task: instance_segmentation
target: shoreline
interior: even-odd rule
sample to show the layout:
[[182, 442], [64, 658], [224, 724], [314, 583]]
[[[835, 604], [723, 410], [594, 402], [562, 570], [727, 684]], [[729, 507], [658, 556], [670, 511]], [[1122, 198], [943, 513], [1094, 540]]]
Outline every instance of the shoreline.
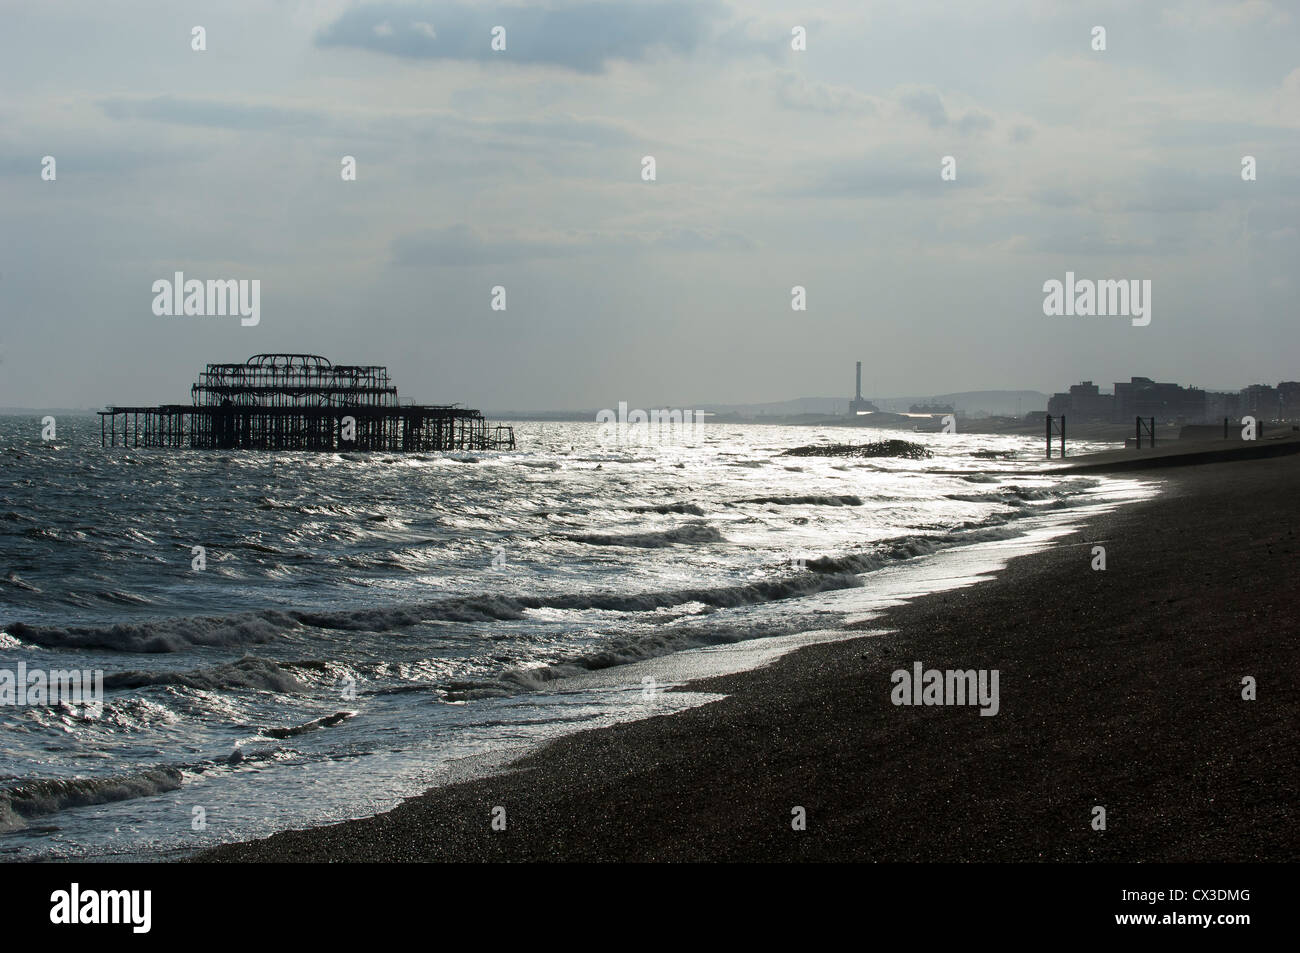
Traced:
[[[382, 815], [207, 849], [194, 861], [758, 860], [1229, 861], [1294, 859], [1300, 852], [1295, 803], [1297, 651], [1289, 609], [1297, 595], [1294, 492], [1300, 461], [1290, 456], [1161, 470], [1165, 492], [1102, 516], [1037, 553], [1015, 558], [990, 581], [915, 598], [863, 624], [889, 633], [802, 647], [761, 668], [682, 685], [681, 689], [728, 696], [685, 711], [567, 735], [522, 758], [504, 773], [429, 791]], [[897, 707], [890, 702], [890, 673], [919, 661], [928, 669], [999, 669], [1002, 701], [996, 718], [970, 707]], [[1107, 546], [1107, 571], [1089, 568], [1093, 544]], [[1255, 677], [1259, 699], [1242, 701], [1240, 678]], [[798, 805], [807, 814], [807, 830], [791, 830], [791, 810]], [[1093, 807], [1106, 806], [1108, 830], [1092, 830]], [[491, 829], [494, 807], [506, 808], [506, 831]]]

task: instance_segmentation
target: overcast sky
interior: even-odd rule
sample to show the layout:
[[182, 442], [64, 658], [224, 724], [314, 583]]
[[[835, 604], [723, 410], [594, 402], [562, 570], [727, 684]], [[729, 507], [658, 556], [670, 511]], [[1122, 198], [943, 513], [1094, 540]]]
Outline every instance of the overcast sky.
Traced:
[[[1247, 2], [823, 2], [603, 0], [520, 4], [65, 0], [0, 4], [0, 405], [38, 407], [181, 401], [203, 364], [269, 351], [314, 351], [341, 363], [387, 363], [404, 397], [496, 409], [667, 406], [852, 394], [853, 360], [862, 359], [868, 394], [920, 394], [996, 388], [1059, 390], [1084, 377], [1106, 384], [1138, 374], [1212, 387], [1299, 378], [1300, 10], [1287, 3]], [[1120, 317], [1045, 317], [1042, 284], [1071, 270], [1080, 277], [1152, 280], [1152, 323], [1141, 328]], [[155, 316], [152, 283], [179, 270], [189, 277], [261, 280], [261, 324], [243, 328], [237, 318]], [[1256, 156], [1258, 181], [1242, 182], [1241, 156]], [[957, 181], [940, 181], [941, 156], [956, 157]], [[793, 285], [807, 287], [807, 311], [791, 311]], [[357, 181], [341, 180], [342, 156], [357, 157]], [[657, 182], [641, 181], [644, 155], [656, 157]], [[489, 308], [494, 285], [506, 287], [507, 311]], [[791, 50], [793, 26], [807, 28], [807, 51]], [[506, 51], [490, 50], [493, 26], [506, 27]], [[1106, 27], [1106, 52], [1091, 50], [1093, 26]], [[207, 51], [191, 50], [193, 26], [205, 27]], [[44, 155], [56, 157], [56, 181], [41, 180]]]

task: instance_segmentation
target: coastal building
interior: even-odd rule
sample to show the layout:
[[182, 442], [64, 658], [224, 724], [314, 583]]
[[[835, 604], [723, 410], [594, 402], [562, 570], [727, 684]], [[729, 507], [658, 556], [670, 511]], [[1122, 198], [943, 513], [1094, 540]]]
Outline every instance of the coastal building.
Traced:
[[1072, 417], [1081, 421], [1110, 421], [1115, 415], [1113, 395], [1100, 393], [1098, 386], [1090, 381], [1085, 381], [1070, 387], [1068, 392], [1055, 394], [1050, 398], [1048, 411], [1051, 415]]
[[1158, 382], [1146, 377], [1132, 377], [1128, 382], [1115, 382], [1113, 394], [1104, 394], [1090, 381], [1084, 381], [1050, 397], [1047, 412], [1053, 416], [1066, 416], [1082, 421], [1105, 421], [1130, 424], [1135, 417], [1154, 417], [1168, 423], [1219, 423], [1226, 417], [1234, 420], [1248, 414], [1263, 420], [1300, 420], [1300, 381], [1283, 381], [1275, 387], [1264, 384], [1253, 384], [1238, 392], [1208, 392], [1201, 388]]
[[1279, 397], [1280, 413], [1283, 419], [1290, 420], [1300, 420], [1300, 382], [1294, 381], [1285, 381], [1279, 383], [1277, 388]]
[[1168, 421], [1202, 421], [1206, 415], [1206, 396], [1204, 390], [1197, 388], [1186, 388], [1174, 383], [1159, 383], [1145, 377], [1132, 377], [1129, 382], [1118, 382], [1114, 385], [1115, 419], [1125, 422], [1135, 417], [1154, 417]]
[[1099, 387], [1091, 381], [1084, 381], [1070, 387], [1068, 392], [1055, 394], [1049, 401], [1049, 412], [1054, 416], [1066, 415], [1081, 421], [1111, 421], [1116, 416], [1114, 394], [1101, 393]]
[[1236, 421], [1241, 415], [1241, 396], [1239, 392], [1206, 392], [1206, 412], [1205, 416], [1207, 422], [1216, 422], [1226, 417]]
[[1269, 420], [1278, 418], [1281, 414], [1280, 389], [1263, 384], [1252, 384], [1241, 391], [1241, 413], [1262, 419]]

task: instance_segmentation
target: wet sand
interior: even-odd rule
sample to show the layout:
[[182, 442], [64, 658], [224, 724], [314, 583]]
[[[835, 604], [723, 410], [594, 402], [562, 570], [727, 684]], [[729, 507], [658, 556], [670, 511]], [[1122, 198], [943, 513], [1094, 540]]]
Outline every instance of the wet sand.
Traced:
[[[1300, 689], [1300, 550], [1300, 455], [1158, 469], [1166, 490], [1157, 498], [1099, 518], [1046, 551], [1016, 559], [994, 579], [964, 589], [922, 597], [868, 623], [893, 632], [803, 648], [759, 670], [698, 682], [692, 688], [728, 693], [725, 699], [680, 713], [571, 735], [528, 756], [506, 774], [431, 791], [377, 817], [216, 848], [197, 856], [199, 861], [548, 861], [563, 860], [1214, 861], [1293, 860], [1300, 856]], [[890, 673], [918, 661], [928, 668], [999, 670], [999, 713], [983, 718], [975, 706], [895, 706]], [[1091, 569], [1093, 545], [1106, 547], [1107, 570]], [[1257, 700], [1241, 699], [1246, 675], [1257, 681]], [[492, 830], [493, 808], [505, 807], [506, 830]], [[791, 829], [795, 806], [806, 809], [806, 830]], [[1106, 809], [1106, 830], [1091, 827], [1097, 805]]]

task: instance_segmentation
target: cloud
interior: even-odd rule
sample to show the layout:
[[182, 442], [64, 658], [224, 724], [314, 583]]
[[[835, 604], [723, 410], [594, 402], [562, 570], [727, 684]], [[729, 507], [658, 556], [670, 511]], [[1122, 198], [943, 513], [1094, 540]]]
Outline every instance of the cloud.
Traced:
[[960, 135], [969, 135], [983, 133], [991, 129], [994, 123], [992, 118], [985, 114], [976, 112], [968, 112], [959, 119], [955, 121], [954, 125]]
[[876, 98], [847, 87], [828, 84], [810, 80], [794, 70], [780, 69], [771, 74], [771, 82], [775, 96], [780, 105], [794, 110], [834, 115], [874, 115], [880, 110], [880, 102]]
[[976, 111], [968, 111], [958, 118], [953, 118], [939, 93], [932, 88], [906, 88], [896, 95], [897, 101], [904, 111], [923, 119], [933, 128], [937, 129], [952, 126], [959, 134], [966, 135], [985, 132], [994, 126], [993, 119], [986, 114]]
[[940, 179], [940, 157], [936, 155], [912, 156], [896, 153], [891, 155], [873, 154], [856, 160], [835, 162], [810, 171], [806, 175], [806, 185], [794, 190], [793, 195], [820, 198], [845, 199], [884, 198], [907, 195], [939, 198], [955, 188], [983, 183], [986, 178], [960, 165], [956, 181], [945, 182]]
[[1163, 9], [1162, 15], [1165, 22], [1176, 27], [1205, 29], [1209, 28], [1250, 26], [1258, 23], [1270, 26], [1281, 26], [1290, 22], [1290, 15], [1287, 10], [1270, 0], [1198, 0], [1184, 0], [1176, 6]]
[[499, 264], [530, 259], [563, 257], [571, 252], [564, 242], [552, 242], [512, 238], [486, 239], [467, 225], [459, 224], [437, 229], [430, 229], [396, 238], [391, 245], [394, 264], [405, 266], [417, 265], [455, 266]]
[[235, 129], [281, 129], [288, 126], [322, 125], [328, 121], [326, 114], [310, 110], [292, 109], [235, 102], [191, 99], [176, 99], [169, 95], [145, 99], [113, 98], [99, 101], [98, 105], [109, 118], [117, 120], [139, 119], [184, 125], [208, 126]]
[[[730, 21], [728, 9], [717, 0], [658, 0], [590, 0], [540, 7], [531, 5], [483, 8], [443, 0], [413, 4], [372, 3], [347, 11], [318, 34], [317, 46], [346, 47], [413, 59], [471, 60], [556, 66], [584, 73], [602, 73], [611, 61], [644, 61], [658, 50], [687, 57], [701, 47], [733, 53], [763, 52], [765, 47], [750, 36], [744, 25]], [[498, 25], [506, 28], [506, 51], [493, 51], [491, 30]]]
[[1295, 68], [1285, 77], [1274, 99], [1274, 105], [1275, 111], [1283, 121], [1295, 125], [1300, 123], [1300, 68]]
[[746, 251], [755, 248], [754, 243], [741, 234], [730, 231], [705, 231], [684, 227], [677, 227], [653, 231], [556, 234], [536, 237], [521, 237], [516, 235], [486, 236], [464, 223], [399, 236], [392, 243], [392, 260], [395, 265], [429, 267], [496, 265], [516, 262], [600, 254], [658, 251], [674, 252]]
[[949, 120], [946, 110], [939, 95], [934, 90], [914, 90], [903, 93], [899, 98], [900, 104], [908, 111], [926, 120], [933, 128], [939, 128], [947, 124]]

